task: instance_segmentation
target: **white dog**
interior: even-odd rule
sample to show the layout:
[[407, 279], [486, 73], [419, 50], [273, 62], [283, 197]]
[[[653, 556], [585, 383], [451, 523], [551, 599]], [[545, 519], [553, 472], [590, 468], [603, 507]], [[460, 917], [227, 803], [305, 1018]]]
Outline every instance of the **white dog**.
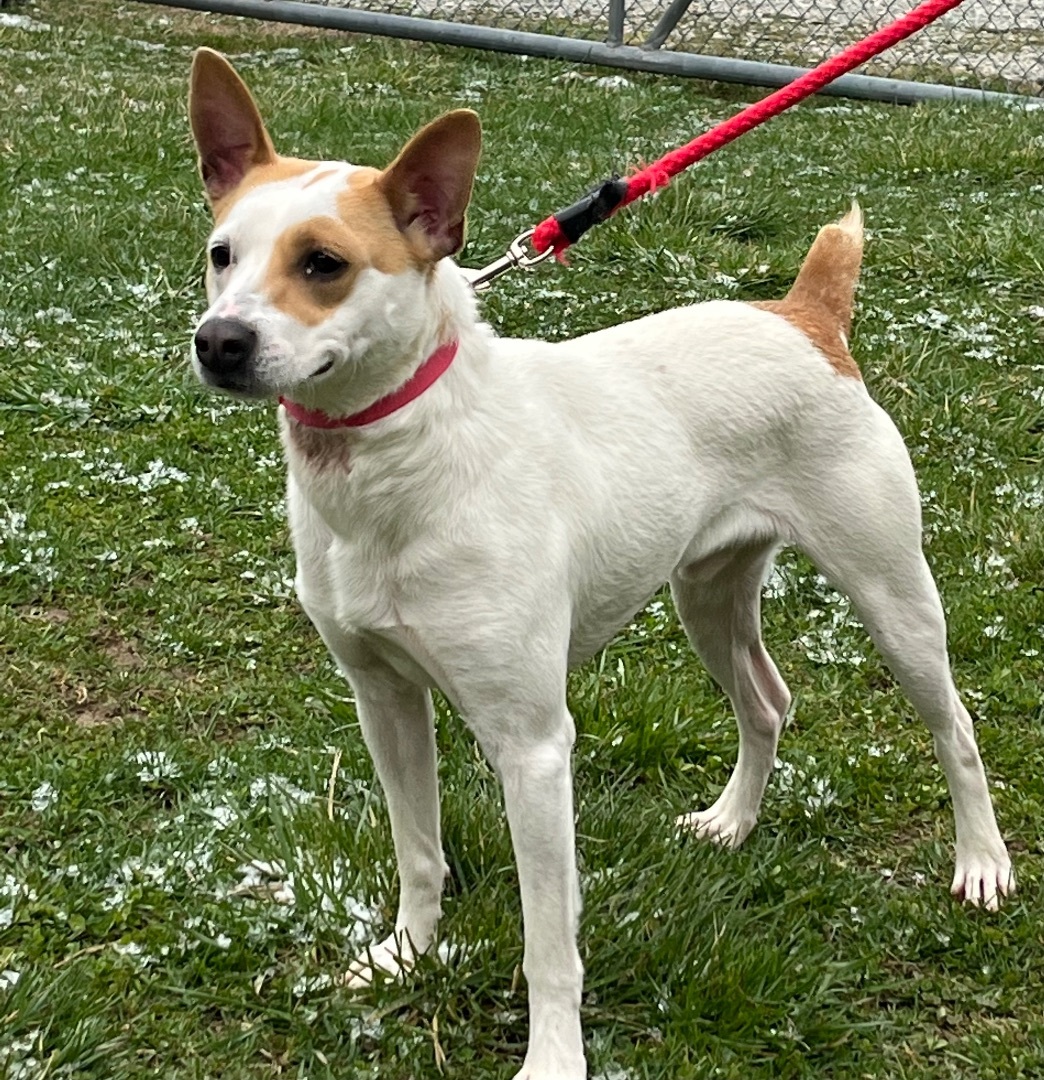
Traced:
[[459, 250], [480, 146], [479, 120], [469, 111], [451, 112], [420, 131], [386, 170], [278, 157], [248, 90], [221, 55], [201, 49], [192, 71], [190, 114], [215, 225], [209, 243], [208, 308], [195, 335], [194, 364], [203, 383], [242, 397], [280, 399], [299, 599], [355, 691], [361, 727], [387, 798], [402, 890], [393, 934], [351, 965], [350, 983], [366, 984], [378, 969], [397, 974], [434, 941], [444, 875], [430, 687], [438, 687], [462, 715], [500, 776], [520, 876], [531, 1038], [520, 1079], [577, 1080], [587, 1075], [579, 1014], [583, 973], [575, 939], [579, 906], [570, 762], [575, 728], [566, 703], [566, 669], [597, 652], [668, 579], [690, 642], [733, 703], [740, 732], [739, 764], [717, 802], [682, 823], [729, 846], [741, 843], [754, 826], [791, 697], [760, 637], [759, 594], [776, 551], [783, 543], [798, 546], [851, 598], [879, 649], [930, 729], [952, 793], [956, 820], [955, 894], [992, 909], [1015, 886], [969, 719], [949, 672], [942, 607], [920, 547], [920, 504], [910, 461], [895, 426], [868, 395], [846, 347], [863, 230], [858, 209], [821, 231], [787, 299], [771, 303], [712, 302], [664, 312], [564, 343], [498, 339], [478, 320], [472, 291], [450, 257]]

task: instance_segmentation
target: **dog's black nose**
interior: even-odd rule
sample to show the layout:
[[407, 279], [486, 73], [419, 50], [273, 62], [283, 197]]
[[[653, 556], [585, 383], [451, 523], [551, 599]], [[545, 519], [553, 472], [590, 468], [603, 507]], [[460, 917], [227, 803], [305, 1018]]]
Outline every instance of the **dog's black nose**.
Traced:
[[247, 367], [255, 356], [258, 338], [256, 332], [239, 320], [227, 318], [212, 318], [204, 322], [195, 335], [194, 344], [197, 358], [202, 366], [214, 374], [225, 375]]

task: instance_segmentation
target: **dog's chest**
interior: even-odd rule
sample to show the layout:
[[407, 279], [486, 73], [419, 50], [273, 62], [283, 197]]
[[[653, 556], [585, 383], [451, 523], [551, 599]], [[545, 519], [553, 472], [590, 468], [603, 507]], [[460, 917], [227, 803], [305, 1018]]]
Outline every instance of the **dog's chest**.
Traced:
[[309, 616], [324, 633], [328, 630], [339, 637], [363, 640], [392, 666], [414, 682], [427, 683], [435, 681], [425, 652], [406, 624], [416, 593], [423, 591], [428, 574], [430, 547], [412, 524], [410, 511], [386, 492], [384, 499], [359, 492], [346, 471], [328, 474], [291, 468], [288, 490], [288, 515], [297, 561], [297, 592]]
[[375, 653], [402, 676], [419, 685], [432, 686], [440, 684], [440, 674], [417, 634], [403, 622], [402, 612], [404, 588], [386, 559], [377, 557], [367, 547], [327, 534], [323, 536], [296, 532], [294, 538], [298, 556], [297, 591], [306, 612], [330, 644], [331, 635], [349, 652], [356, 646], [362, 646], [365, 652]]

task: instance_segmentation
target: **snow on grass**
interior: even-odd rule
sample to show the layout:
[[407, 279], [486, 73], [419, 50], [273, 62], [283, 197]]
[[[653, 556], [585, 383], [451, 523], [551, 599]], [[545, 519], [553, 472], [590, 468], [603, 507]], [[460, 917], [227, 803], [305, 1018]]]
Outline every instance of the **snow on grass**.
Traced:
[[828, 807], [837, 802], [838, 796], [827, 777], [815, 773], [816, 759], [810, 755], [803, 764], [799, 765], [777, 758], [774, 766], [773, 783], [780, 794], [796, 796], [807, 816], [811, 816], [814, 811]]
[[38, 1028], [20, 1037], [5, 1040], [0, 1035], [0, 1064], [5, 1067], [5, 1080], [38, 1080], [44, 1073], [43, 1064], [32, 1051], [39, 1049], [41, 1032]]
[[4, 12], [0, 12], [0, 29], [17, 29], [40, 33], [51, 31], [51, 24], [36, 20], [26, 15]]
[[31, 806], [34, 811], [39, 813], [45, 811], [55, 804], [58, 798], [58, 791], [50, 781], [43, 781], [33, 792], [31, 798]]
[[172, 779], [180, 776], [182, 771], [180, 765], [170, 757], [166, 751], [160, 750], [153, 751], [144, 750], [136, 753], [132, 759], [133, 763], [141, 766], [137, 773], [138, 778], [144, 783], [148, 784], [167, 779]]
[[14, 922], [18, 906], [24, 901], [33, 902], [39, 897], [36, 890], [19, 881], [11, 873], [5, 873], [3, 878], [0, 882], [0, 929], [11, 926]]
[[[58, 571], [55, 564], [56, 548], [52, 543], [40, 543], [48, 539], [48, 533], [42, 529], [29, 529], [27, 514], [0, 503], [0, 580], [19, 572], [25, 573], [39, 581], [51, 583], [57, 579]], [[9, 553], [4, 557], [5, 547]]]

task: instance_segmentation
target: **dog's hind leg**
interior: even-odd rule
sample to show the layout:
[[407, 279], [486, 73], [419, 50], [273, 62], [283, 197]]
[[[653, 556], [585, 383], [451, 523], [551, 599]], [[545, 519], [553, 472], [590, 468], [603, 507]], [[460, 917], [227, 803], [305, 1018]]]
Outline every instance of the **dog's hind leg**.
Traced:
[[997, 825], [970, 717], [959, 698], [949, 666], [943, 608], [921, 547], [919, 498], [909, 461], [894, 429], [878, 438], [880, 454], [834, 465], [831, 476], [822, 477], [805, 502], [805, 521], [796, 525], [797, 542], [828, 578], [849, 597], [882, 656], [933, 735], [935, 751], [951, 790], [956, 823], [956, 869], [951, 892], [969, 902], [995, 909], [1001, 896], [1015, 889], [1010, 860]]
[[740, 739], [737, 765], [720, 797], [709, 809], [680, 816], [677, 824], [731, 847], [741, 844], [755, 824], [766, 785], [773, 767], [779, 735], [791, 700], [788, 689], [763, 644], [760, 629], [760, 598], [762, 587], [777, 545], [763, 543], [720, 551], [691, 564], [680, 566], [671, 578], [671, 588], [679, 615], [691, 644], [711, 674], [729, 696], [736, 716]]

